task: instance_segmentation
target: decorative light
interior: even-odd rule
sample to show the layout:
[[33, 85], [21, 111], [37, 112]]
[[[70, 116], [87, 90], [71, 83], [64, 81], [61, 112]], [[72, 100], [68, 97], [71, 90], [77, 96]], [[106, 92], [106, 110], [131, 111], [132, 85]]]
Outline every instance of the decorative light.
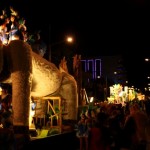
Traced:
[[91, 103], [94, 101], [94, 97], [90, 97], [89, 100], [90, 104]]

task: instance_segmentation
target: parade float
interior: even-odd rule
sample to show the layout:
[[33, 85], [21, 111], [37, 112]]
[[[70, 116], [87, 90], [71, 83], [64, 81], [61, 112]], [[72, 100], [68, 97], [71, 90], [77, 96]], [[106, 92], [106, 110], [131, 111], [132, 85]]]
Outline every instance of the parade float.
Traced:
[[[41, 130], [41, 126], [45, 128], [48, 127], [47, 131], [48, 130], [54, 127], [58, 128], [58, 133], [62, 133], [62, 120], [77, 120], [77, 111], [78, 103], [77, 85], [76, 81], [73, 76], [64, 70], [56, 67], [56, 65], [47, 60], [40, 55], [33, 51], [32, 47], [28, 41], [27, 33], [27, 29], [25, 25], [25, 21], [21, 18], [18, 22], [17, 26], [15, 26], [15, 29], [5, 30], [6, 24], [7, 24], [6, 20], [9, 20], [10, 23], [14, 25], [14, 20], [12, 21], [8, 16], [5, 11], [2, 11], [2, 15], [0, 17], [1, 21], [0, 28], [1, 37], [0, 38], [0, 83], [4, 83], [12, 85], [12, 96], [13, 118], [13, 127], [15, 134], [21, 134], [26, 136], [29, 135], [30, 129], [35, 129], [39, 128], [35, 125], [39, 125]], [[17, 13], [16, 14], [11, 6], [11, 17], [16, 17]]]
[[132, 87], [124, 86], [124, 87], [120, 84], [115, 84], [112, 86], [110, 86], [110, 97], [107, 98], [109, 103], [114, 103], [118, 104], [121, 103], [123, 105], [126, 103], [124, 102], [133, 101], [134, 99], [143, 100], [145, 99], [145, 96], [143, 94], [139, 93]]

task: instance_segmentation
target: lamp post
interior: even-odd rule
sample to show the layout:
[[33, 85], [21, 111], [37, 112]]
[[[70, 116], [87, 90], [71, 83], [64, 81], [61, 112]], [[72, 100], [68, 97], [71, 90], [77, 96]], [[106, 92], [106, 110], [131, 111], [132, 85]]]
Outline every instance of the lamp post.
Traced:
[[66, 36], [64, 40], [50, 44], [49, 51], [49, 61], [51, 61], [52, 57], [52, 48], [53, 46], [57, 46], [63, 43], [68, 43], [69, 44], [73, 43], [74, 40], [72, 36]]
[[147, 63], [146, 70], [147, 68], [147, 77], [146, 75], [147, 81], [146, 79], [147, 83], [146, 81], [146, 86], [145, 90], [148, 95], [150, 94], [150, 84], [149, 80], [150, 82], [149, 78], [150, 79], [149, 66], [150, 58], [146, 57], [148, 58], [145, 58], [145, 62]]

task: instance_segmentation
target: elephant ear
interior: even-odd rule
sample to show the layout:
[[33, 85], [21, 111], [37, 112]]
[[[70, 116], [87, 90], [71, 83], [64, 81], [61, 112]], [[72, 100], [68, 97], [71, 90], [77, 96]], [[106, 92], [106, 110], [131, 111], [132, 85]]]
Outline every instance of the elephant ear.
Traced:
[[0, 74], [3, 69], [3, 45], [1, 40], [0, 43]]

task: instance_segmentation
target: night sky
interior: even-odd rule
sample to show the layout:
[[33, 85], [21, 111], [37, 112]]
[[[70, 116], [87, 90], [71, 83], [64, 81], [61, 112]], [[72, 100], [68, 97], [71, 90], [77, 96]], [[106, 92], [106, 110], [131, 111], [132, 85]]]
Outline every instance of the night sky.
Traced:
[[42, 37], [47, 43], [51, 44], [62, 40], [66, 34], [74, 35], [76, 44], [75, 48], [83, 55], [88, 56], [116, 55], [120, 54], [124, 56], [129, 78], [133, 83], [138, 85], [140, 84], [147, 73], [148, 67], [143, 60], [145, 56], [150, 57], [150, 2], [145, 0], [136, 0], [99, 1], [87, 1], [83, 2], [79, 1], [71, 1], [67, 2], [63, 1], [55, 1], [55, 2], [44, 0], [40, 1], [30, 0], [1, 0], [0, 8], [11, 5], [18, 10], [21, 15], [26, 19], [27, 29], [30, 30], [41, 30]]

